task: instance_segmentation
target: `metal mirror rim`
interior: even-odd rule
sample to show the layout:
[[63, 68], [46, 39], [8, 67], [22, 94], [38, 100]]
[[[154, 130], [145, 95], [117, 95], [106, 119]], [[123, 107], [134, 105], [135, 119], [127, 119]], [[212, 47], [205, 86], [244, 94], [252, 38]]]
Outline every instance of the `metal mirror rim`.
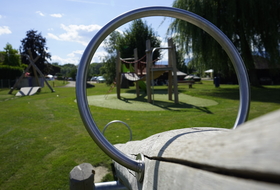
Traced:
[[222, 47], [226, 52], [232, 62], [238, 77], [240, 96], [240, 102], [237, 117], [233, 129], [246, 121], [248, 115], [250, 103], [250, 93], [249, 82], [247, 72], [242, 59], [234, 45], [222, 31], [210, 22], [203, 18], [195, 14], [185, 10], [171, 7], [154, 6], [152, 7], [144, 7], [127, 12], [115, 18], [108, 23], [100, 30], [96, 34], [89, 43], [82, 56], [78, 69], [76, 80], [76, 95], [79, 112], [83, 122], [88, 132], [97, 145], [109, 156], [118, 163], [136, 172], [144, 173], [144, 165], [143, 161], [135, 160], [118, 150], [112, 145], [106, 139], [99, 130], [91, 114], [88, 104], [86, 92], [86, 74], [93, 56], [99, 46], [106, 37], [117, 28], [126, 23], [133, 20], [151, 16], [160, 16], [177, 18], [193, 24], [205, 31], [215, 39]]

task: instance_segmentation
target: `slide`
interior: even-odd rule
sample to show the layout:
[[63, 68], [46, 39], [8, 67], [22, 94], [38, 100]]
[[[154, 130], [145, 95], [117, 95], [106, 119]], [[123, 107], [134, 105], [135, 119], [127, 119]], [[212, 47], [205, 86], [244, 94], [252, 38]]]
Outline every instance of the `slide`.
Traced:
[[123, 63], [122, 65], [122, 72], [126, 73], [129, 72], [134, 72], [134, 69], [132, 67], [133, 71], [130, 71]]
[[145, 91], [146, 93], [146, 85], [144, 81], [138, 81], [139, 87], [141, 89]]
[[122, 65], [122, 72], [123, 72], [125, 77], [129, 80], [132, 81], [136, 81], [134, 82], [138, 81], [139, 87], [142, 90], [146, 91], [146, 85], [144, 81], [140, 81], [140, 77], [136, 74], [132, 72], [134, 72], [134, 68], [133, 67], [131, 72], [123, 63]]

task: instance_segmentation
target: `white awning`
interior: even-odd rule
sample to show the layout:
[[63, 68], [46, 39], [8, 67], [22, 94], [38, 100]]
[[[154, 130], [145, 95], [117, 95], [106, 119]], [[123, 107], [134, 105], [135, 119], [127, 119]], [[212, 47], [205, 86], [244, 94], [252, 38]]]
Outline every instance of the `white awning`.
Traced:
[[[183, 72], [179, 71], [177, 71], [177, 76], [186, 76], [187, 74]], [[173, 77], [173, 73], [172, 71], [172, 75]]]
[[212, 69], [208, 69], [210, 70], [206, 70], [205, 73], [213, 73], [215, 71]]

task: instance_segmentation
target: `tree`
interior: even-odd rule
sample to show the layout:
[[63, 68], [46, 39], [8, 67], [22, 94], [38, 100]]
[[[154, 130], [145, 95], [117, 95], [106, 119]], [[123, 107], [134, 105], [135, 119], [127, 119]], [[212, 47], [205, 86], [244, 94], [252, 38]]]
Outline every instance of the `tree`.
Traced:
[[116, 76], [116, 56], [111, 54], [110, 54], [106, 56], [105, 57], [103, 61], [103, 67], [100, 68], [100, 72], [104, 77], [107, 85], [111, 85], [115, 80]]
[[57, 62], [52, 62], [54, 63], [50, 63], [55, 66], [59, 66], [59, 63]]
[[3, 65], [17, 66], [21, 67], [20, 55], [16, 49], [13, 49], [12, 45], [8, 43], [7, 43], [5, 48], [3, 49], [5, 50], [4, 57]]
[[[270, 64], [279, 64], [280, 56], [279, 52], [280, 48], [279, 42], [280, 36], [279, 32], [280, 24], [280, 13], [279, 9], [280, 5], [280, 1], [270, 0], [266, 1], [260, 0], [230, 0], [203, 0], [199, 1], [195, 0], [175, 0], [172, 6], [193, 12], [205, 18], [214, 24], [224, 32], [232, 41], [240, 53], [248, 70], [251, 84], [258, 85], [258, 81], [256, 77], [256, 73], [253, 56], [256, 52], [269, 59]], [[177, 33], [176, 37], [176, 41], [184, 51], [187, 54], [192, 53], [195, 58], [203, 57], [203, 64], [215, 70], [219, 70], [222, 72], [233, 72], [233, 68], [226, 54], [215, 40], [199, 28], [191, 24], [178, 19], [175, 19], [170, 26], [169, 33]], [[198, 61], [202, 59], [194, 59]]]
[[[125, 30], [122, 34], [116, 31], [110, 34], [109, 38], [105, 42], [105, 49], [109, 55], [105, 57], [104, 61], [104, 65], [101, 70], [105, 73], [104, 76], [108, 85], [112, 84], [116, 76], [115, 71], [116, 73], [115, 64], [116, 54], [116, 50], [119, 51], [122, 58], [130, 58], [134, 57], [134, 49], [137, 48], [138, 52], [138, 58], [142, 58], [146, 53], [146, 40], [150, 39], [152, 47], [159, 47], [161, 42], [158, 38], [156, 34], [151, 27], [148, 26], [146, 22], [145, 22], [139, 19], [132, 21], [128, 29]], [[156, 51], [153, 56], [153, 60], [160, 57], [160, 51]], [[143, 61], [147, 60], [144, 57]]]
[[[142, 19], [138, 19], [133, 21], [132, 22], [128, 29], [125, 30], [122, 36], [118, 39], [117, 44], [117, 48], [120, 52], [122, 58], [129, 58], [134, 56], [134, 49], [137, 48], [139, 58], [143, 57], [146, 53], [146, 40], [150, 39], [151, 43], [151, 47], [160, 47], [161, 42], [158, 38], [156, 34], [151, 27], [148, 26], [146, 22], [141, 20]], [[156, 51], [154, 54], [153, 60], [160, 57], [160, 52]]]
[[[23, 40], [21, 40], [22, 45], [20, 46], [20, 50], [22, 57], [21, 59], [23, 64], [29, 65], [30, 62], [29, 61], [27, 57], [22, 55], [26, 55], [30, 56], [29, 55], [29, 50], [30, 50], [33, 58], [34, 60], [37, 56], [41, 56], [40, 57], [35, 63], [42, 73], [47, 74], [48, 74], [50, 68], [49, 68], [47, 63], [48, 63], [47, 59], [51, 59], [51, 55], [48, 51], [47, 53], [48, 48], [46, 46], [46, 39], [42, 37], [41, 33], [37, 33], [37, 31], [33, 30], [28, 30], [26, 36]], [[31, 72], [33, 75], [32, 71]]]
[[103, 63], [91, 63], [88, 70], [88, 75], [89, 77], [96, 76], [100, 75], [100, 69], [103, 65]]
[[24, 67], [21, 63], [20, 59], [20, 55], [19, 55], [17, 50], [13, 48], [11, 44], [7, 43], [6, 47], [3, 49], [6, 51], [1, 51], [0, 54], [0, 79], [9, 79], [13, 80], [21, 75], [24, 69]]
[[69, 76], [75, 81], [76, 81], [77, 69], [77, 67], [74, 68], [70, 71]]
[[66, 64], [59, 67], [61, 67], [61, 71], [60, 71], [63, 76], [67, 78], [71, 76], [72, 77], [71, 75], [75, 75], [72, 73], [75, 73], [77, 70], [77, 66], [73, 64], [67, 63], [69, 64]]
[[121, 34], [117, 31], [115, 31], [111, 33], [107, 39], [105, 39], [104, 44], [105, 44], [104, 49], [107, 51], [108, 55], [106, 55], [102, 61], [103, 62], [103, 66], [100, 69], [100, 74], [104, 75], [104, 77], [106, 80], [106, 84], [109, 85], [113, 83], [116, 77], [116, 58], [117, 54], [116, 50], [119, 48], [117, 48], [119, 39], [122, 38]]

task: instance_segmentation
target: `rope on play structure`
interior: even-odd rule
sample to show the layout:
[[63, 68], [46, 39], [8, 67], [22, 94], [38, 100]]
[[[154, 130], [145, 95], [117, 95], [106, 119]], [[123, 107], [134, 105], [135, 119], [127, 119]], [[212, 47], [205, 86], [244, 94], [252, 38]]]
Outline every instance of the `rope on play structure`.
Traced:
[[[122, 62], [130, 64], [137, 63], [139, 62], [143, 64], [146, 64], [146, 62], [140, 60], [143, 60], [146, 56], [145, 54], [142, 58], [135, 61], [130, 62], [125, 60], [121, 58], [120, 59]], [[159, 60], [160, 59], [156, 59], [152, 61], [153, 63]]]
[[122, 62], [130, 64], [139, 62], [147, 56], [145, 54], [141, 59], [131, 62], [125, 60], [121, 58], [120, 59]]

